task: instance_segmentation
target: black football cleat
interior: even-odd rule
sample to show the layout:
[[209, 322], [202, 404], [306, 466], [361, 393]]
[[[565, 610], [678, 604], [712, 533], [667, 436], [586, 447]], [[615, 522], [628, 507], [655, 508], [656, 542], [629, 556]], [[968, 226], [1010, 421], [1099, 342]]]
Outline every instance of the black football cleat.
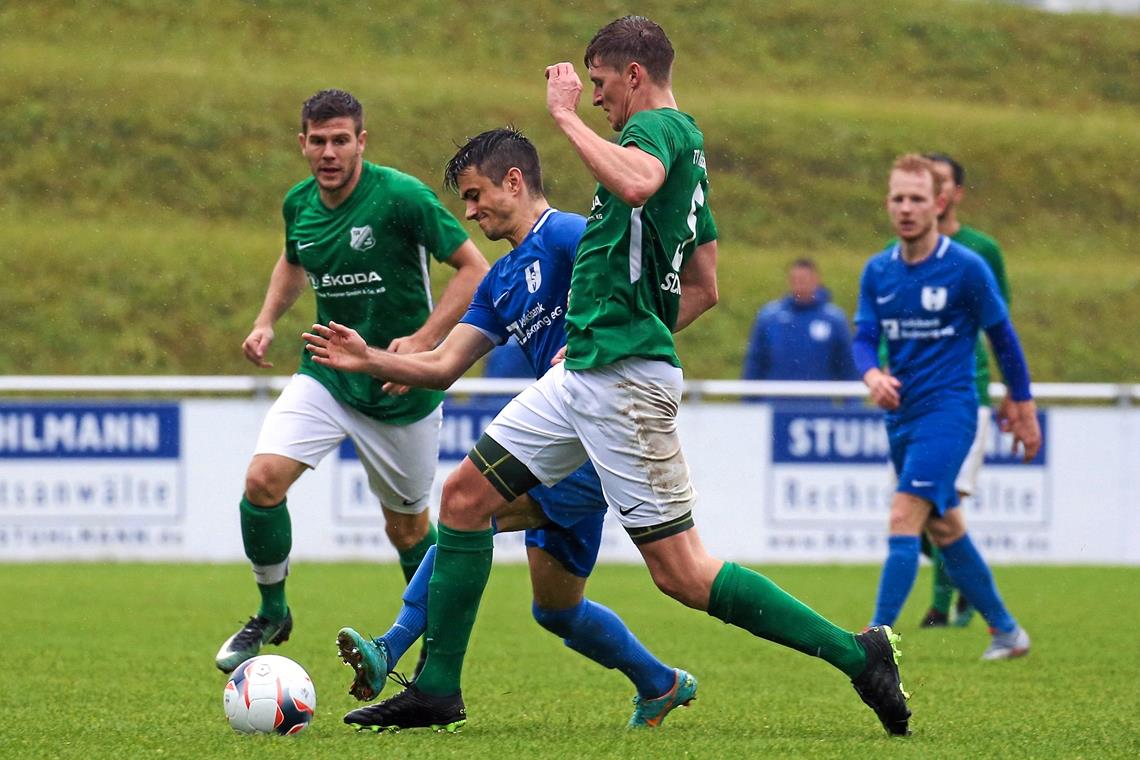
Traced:
[[885, 625], [870, 628], [855, 636], [865, 649], [867, 658], [865, 670], [851, 682], [864, 703], [873, 709], [886, 731], [893, 736], [906, 736], [910, 734], [908, 723], [911, 712], [907, 706], [908, 695], [903, 688], [897, 662], [900, 654], [896, 646], [901, 637], [893, 632], [890, 627]]
[[381, 702], [349, 712], [343, 718], [345, 723], [359, 730], [369, 730], [377, 732], [395, 732], [402, 729], [427, 728], [437, 732], [457, 733], [466, 723], [466, 710], [460, 692], [443, 698], [423, 693], [411, 683], [405, 690]]

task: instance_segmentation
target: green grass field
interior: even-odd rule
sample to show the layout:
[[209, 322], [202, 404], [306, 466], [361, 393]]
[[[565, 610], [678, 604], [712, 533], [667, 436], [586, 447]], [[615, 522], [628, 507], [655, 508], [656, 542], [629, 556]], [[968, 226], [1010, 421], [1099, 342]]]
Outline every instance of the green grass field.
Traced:
[[[315, 723], [299, 737], [240, 737], [226, 725], [220, 701], [225, 678], [212, 667], [215, 649], [252, 609], [249, 569], [235, 565], [15, 565], [0, 570], [0, 635], [4, 693], [0, 757], [167, 758], [461, 757], [494, 758], [694, 757], [1131, 758], [1140, 755], [1140, 667], [1135, 626], [1135, 596], [1140, 570], [1119, 568], [1017, 567], [996, 569], [1004, 594], [1033, 636], [1034, 648], [1028, 659], [1000, 664], [977, 661], [988, 640], [980, 622], [965, 630], [917, 631], [929, 588], [925, 569], [901, 621], [904, 683], [913, 695], [912, 738], [889, 740], [841, 675], [822, 662], [776, 647], [669, 601], [655, 591], [641, 567], [603, 566], [591, 583], [591, 597], [616, 609], [658, 656], [699, 676], [700, 696], [690, 709], [675, 712], [660, 731], [631, 733], [623, 729], [633, 691], [623, 676], [590, 664], [543, 631], [529, 617], [529, 584], [521, 565], [496, 567], [480, 613], [464, 678], [470, 724], [456, 737], [415, 731], [392, 735], [355, 734], [339, 721], [355, 704], [345, 692], [351, 672], [336, 658], [333, 637], [341, 625], [379, 628], [395, 612], [402, 581], [395, 566], [297, 564], [289, 582], [297, 623], [291, 642], [276, 651], [302, 662], [313, 678], [320, 698]], [[867, 566], [769, 567], [770, 576], [828, 616], [849, 628], [862, 626], [873, 600], [877, 569]]]
[[[0, 3], [0, 132], [15, 149], [0, 166], [1, 296], [8, 319], [0, 372], [26, 374], [242, 374], [254, 371], [238, 351], [261, 302], [270, 270], [281, 248], [280, 199], [307, 171], [294, 143], [300, 103], [320, 87], [348, 87], [364, 102], [370, 133], [366, 157], [413, 173], [435, 187], [456, 140], [511, 121], [532, 135], [542, 155], [550, 200], [565, 210], [584, 211], [594, 184], [545, 111], [543, 66], [563, 59], [578, 63], [593, 31], [629, 8], [606, 0], [503, 0], [472, 14], [440, 0], [400, 4], [211, 0], [109, 0], [97, 3]], [[662, 23], [679, 51], [673, 82], [680, 106], [693, 113], [704, 131], [721, 245], [721, 304], [678, 338], [688, 377], [738, 377], [749, 327], [760, 305], [784, 291], [786, 264], [803, 254], [818, 258], [837, 304], [852, 313], [861, 264], [891, 236], [882, 204], [887, 166], [895, 155], [908, 150], [946, 149], [967, 164], [969, 192], [961, 218], [993, 234], [1005, 247], [1014, 294], [1013, 315], [1037, 381], [1136, 381], [1140, 357], [1127, 325], [1140, 323], [1139, 202], [1134, 180], [1140, 173], [1140, 18], [1087, 14], [1056, 15], [998, 1], [878, 0], [695, 3], [665, 0], [641, 9]], [[271, 357], [281, 374], [292, 371], [314, 308], [308, 295], [280, 323]], [[599, 111], [582, 106], [588, 124], [606, 130]], [[503, 245], [483, 244], [491, 257], [503, 253]]]

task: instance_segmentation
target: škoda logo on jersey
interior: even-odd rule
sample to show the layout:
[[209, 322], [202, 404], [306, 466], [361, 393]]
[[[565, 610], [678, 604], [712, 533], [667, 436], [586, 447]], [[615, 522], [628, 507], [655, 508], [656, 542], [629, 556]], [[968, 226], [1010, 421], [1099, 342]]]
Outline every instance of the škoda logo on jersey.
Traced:
[[365, 251], [377, 244], [370, 224], [362, 227], [352, 227], [350, 231], [350, 247], [359, 251]]

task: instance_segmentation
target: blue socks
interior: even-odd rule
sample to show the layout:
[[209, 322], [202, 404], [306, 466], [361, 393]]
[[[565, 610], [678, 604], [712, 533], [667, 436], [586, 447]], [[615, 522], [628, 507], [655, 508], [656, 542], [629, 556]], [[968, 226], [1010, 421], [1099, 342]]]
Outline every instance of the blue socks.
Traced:
[[388, 667], [392, 669], [403, 655], [425, 631], [427, 626], [427, 609], [428, 585], [434, 569], [436, 554], [436, 546], [432, 545], [425, 554], [402, 596], [403, 604], [392, 627], [382, 636], [375, 640], [385, 642], [389, 658]]
[[951, 578], [965, 596], [977, 609], [990, 626], [999, 632], [1008, 633], [1017, 629], [1017, 623], [1006, 608], [998, 592], [989, 568], [967, 534], [948, 546], [941, 547], [945, 567]]
[[[888, 540], [888, 555], [882, 570], [875, 610], [871, 625], [893, 625], [917, 577], [920, 548], [920, 537], [916, 536], [891, 535]], [[963, 592], [970, 598], [964, 587]]]
[[552, 610], [533, 605], [532, 611], [537, 623], [563, 639], [567, 647], [608, 668], [618, 669], [632, 681], [641, 697], [649, 699], [661, 696], [674, 686], [675, 672], [652, 655], [614, 612], [585, 598], [576, 607], [560, 610]]

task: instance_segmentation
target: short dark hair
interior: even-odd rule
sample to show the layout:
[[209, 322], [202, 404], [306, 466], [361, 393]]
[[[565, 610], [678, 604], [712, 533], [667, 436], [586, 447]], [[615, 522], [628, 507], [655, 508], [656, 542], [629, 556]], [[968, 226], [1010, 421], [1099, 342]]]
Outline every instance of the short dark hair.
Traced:
[[519, 169], [529, 192], [534, 196], [544, 196], [541, 168], [538, 153], [528, 138], [519, 129], [509, 125], [505, 127], [489, 130], [469, 139], [458, 150], [445, 167], [443, 183], [445, 187], [454, 192], [458, 192], [458, 177], [465, 170], [473, 168], [497, 186], [501, 184], [506, 174], [511, 167]]
[[652, 79], [660, 83], [668, 83], [675, 54], [670, 40], [659, 25], [644, 16], [629, 15], [615, 20], [600, 29], [589, 42], [585, 52], [584, 60], [587, 67], [591, 66], [595, 61], [619, 70], [631, 62], [636, 62], [644, 66]]
[[936, 163], [945, 163], [951, 167], [954, 184], [959, 187], [964, 186], [965, 178], [965, 172], [964, 168], [961, 164], [948, 154], [936, 152], [932, 152], [923, 154], [925, 158]]
[[818, 273], [818, 268], [814, 260], [804, 257], [806, 258], [798, 258], [793, 261], [789, 268], [789, 270], [797, 268], [803, 268]]
[[349, 117], [353, 119], [356, 134], [359, 135], [363, 129], [363, 107], [355, 97], [346, 91], [335, 89], [326, 89], [318, 92], [303, 103], [301, 114], [301, 131], [306, 134], [310, 124], [322, 122], [341, 117]]

